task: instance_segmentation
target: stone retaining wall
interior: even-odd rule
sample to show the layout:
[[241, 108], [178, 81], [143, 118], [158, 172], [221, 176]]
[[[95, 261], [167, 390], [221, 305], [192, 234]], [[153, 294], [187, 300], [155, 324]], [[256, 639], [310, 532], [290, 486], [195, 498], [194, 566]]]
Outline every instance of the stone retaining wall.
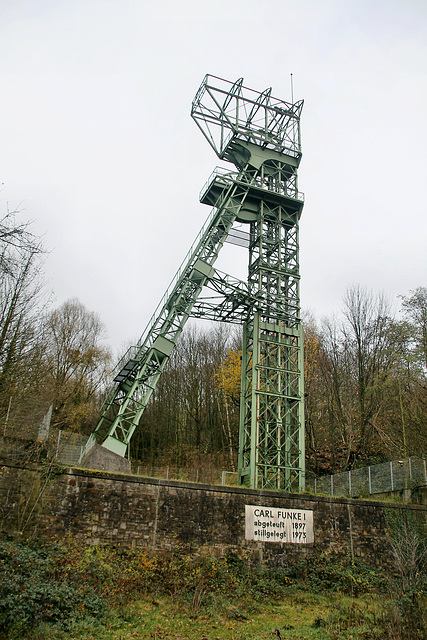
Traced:
[[[71, 468], [53, 478], [47, 486], [38, 468], [25, 469], [7, 463], [1, 467], [0, 488], [0, 515], [3, 531], [12, 532], [27, 522], [23, 535], [36, 531], [38, 535], [47, 537], [72, 535], [86, 544], [139, 547], [153, 551], [174, 550], [193, 553], [198, 550], [220, 556], [230, 551], [270, 565], [281, 566], [307, 555], [319, 554], [325, 551], [349, 553], [375, 564], [387, 564], [389, 556], [387, 540], [387, 510], [396, 514], [404, 509], [426, 525], [427, 508], [420, 506], [405, 506], [378, 502], [217, 486], [153, 479], [136, 476]], [[252, 541], [245, 539], [245, 504], [270, 508], [313, 510], [314, 544]]]

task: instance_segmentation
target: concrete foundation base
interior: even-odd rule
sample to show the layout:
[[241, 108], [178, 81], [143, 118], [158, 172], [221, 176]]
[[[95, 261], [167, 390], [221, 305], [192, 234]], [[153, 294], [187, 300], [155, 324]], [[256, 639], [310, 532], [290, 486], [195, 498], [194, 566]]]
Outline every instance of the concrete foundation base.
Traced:
[[131, 473], [131, 464], [129, 460], [113, 452], [99, 444], [95, 444], [83, 460], [80, 466], [90, 469], [98, 469], [113, 472], [127, 473], [127, 474]]

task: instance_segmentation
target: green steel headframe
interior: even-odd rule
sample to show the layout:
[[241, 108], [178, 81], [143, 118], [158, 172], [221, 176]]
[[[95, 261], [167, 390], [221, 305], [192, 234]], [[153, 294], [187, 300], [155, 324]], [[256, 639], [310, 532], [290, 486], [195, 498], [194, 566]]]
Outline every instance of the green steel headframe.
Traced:
[[[102, 416], [83, 453], [82, 458], [96, 441], [121, 456], [126, 456], [130, 441], [178, 338], [189, 316], [239, 324], [243, 327], [243, 340], [239, 448], [239, 481], [255, 488], [303, 489], [305, 478], [303, 361], [303, 336], [300, 318], [298, 225], [303, 206], [303, 195], [298, 191], [297, 171], [301, 157], [299, 122], [303, 101], [291, 104], [272, 97], [270, 88], [260, 93], [244, 87], [242, 78], [233, 83], [207, 74], [193, 101], [191, 115], [219, 158], [234, 164], [237, 170], [216, 169], [199, 199], [213, 209], [152, 317], [138, 344], [130, 349], [119, 365], [112, 389], [107, 399]], [[215, 269], [214, 264], [224, 243], [234, 239], [234, 243], [248, 247], [249, 261], [248, 280], [244, 282]], [[236, 223], [247, 225], [248, 232], [241, 232], [232, 226]]]

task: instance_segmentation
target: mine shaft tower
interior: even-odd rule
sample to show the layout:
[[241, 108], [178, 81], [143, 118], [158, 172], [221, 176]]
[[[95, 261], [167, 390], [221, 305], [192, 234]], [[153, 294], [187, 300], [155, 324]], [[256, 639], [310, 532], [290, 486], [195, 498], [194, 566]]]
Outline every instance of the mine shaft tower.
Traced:
[[[272, 97], [270, 88], [260, 93], [244, 87], [242, 78], [233, 83], [207, 74], [193, 101], [191, 115], [218, 157], [234, 165], [234, 170], [216, 169], [199, 200], [213, 208], [208, 218], [161, 301], [138, 344], [129, 351], [118, 368], [114, 387], [107, 400], [102, 416], [87, 446], [95, 442], [120, 455], [125, 456], [133, 433], [189, 316], [243, 325], [243, 338], [239, 446], [239, 482], [254, 488], [274, 488], [288, 491], [305, 489], [303, 355], [303, 335], [300, 317], [299, 281], [299, 220], [303, 206], [303, 195], [298, 191], [297, 172], [301, 157], [300, 134], [300, 118], [303, 102], [289, 103]], [[248, 248], [248, 279], [244, 282], [215, 269], [214, 264], [224, 243], [234, 241]]]

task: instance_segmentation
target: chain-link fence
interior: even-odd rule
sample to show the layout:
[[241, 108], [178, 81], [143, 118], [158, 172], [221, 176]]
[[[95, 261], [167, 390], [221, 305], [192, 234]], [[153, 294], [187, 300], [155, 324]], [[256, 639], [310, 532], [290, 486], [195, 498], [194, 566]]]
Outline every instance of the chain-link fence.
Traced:
[[371, 495], [405, 490], [427, 485], [427, 468], [425, 459], [412, 457], [407, 459], [388, 462], [327, 476], [317, 477], [307, 477], [306, 484], [306, 489], [317, 494], [327, 494], [333, 496], [362, 497]]
[[[59, 462], [65, 466], [79, 466], [79, 461], [84, 450], [88, 437], [82, 435], [59, 430], [60, 431], [51, 430], [49, 436], [44, 441], [0, 436], [0, 457], [5, 460], [26, 463], [38, 460], [36, 454], [42, 446], [49, 448], [50, 453], [54, 454]], [[221, 484], [222, 473], [221, 469], [209, 465], [201, 466], [196, 463], [185, 467], [169, 466], [157, 467], [144, 465], [132, 464], [131, 474], [160, 479], [184, 481], [215, 485]]]
[[[306, 474], [306, 491], [316, 494], [325, 494], [333, 496], [364, 497], [376, 494], [390, 493], [427, 485], [427, 459], [412, 457], [407, 459], [394, 461], [330, 475], [317, 477], [313, 474]], [[236, 486], [238, 482], [237, 472], [218, 469], [210, 466], [204, 467], [197, 466], [184, 468], [172, 467], [160, 467], [132, 465], [132, 473], [147, 477], [219, 485]], [[88, 437], [60, 430], [56, 432], [50, 432], [49, 439], [51, 449], [55, 447], [57, 460], [64, 465], [71, 466], [78, 465]], [[0, 453], [7, 459], [21, 461], [27, 458], [35, 441], [0, 436]]]
[[[173, 466], [164, 467], [160, 467], [132, 464], [132, 474], [160, 479], [175, 480], [208, 484], [219, 484], [221, 479], [221, 470], [209, 467], [201, 468], [197, 466], [182, 468]], [[70, 466], [78, 465], [79, 461], [87, 442], [87, 436], [83, 436], [62, 431], [59, 431], [57, 437], [57, 457], [60, 462], [65, 465]]]
[[[389, 462], [326, 476], [317, 477], [313, 474], [306, 474], [306, 491], [316, 494], [327, 494], [332, 496], [363, 497], [375, 494], [379, 494], [405, 490], [427, 485], [427, 468], [425, 459], [412, 457], [407, 459]], [[223, 471], [221, 475], [221, 485], [237, 485], [237, 472]]]
[[68, 466], [74, 466], [79, 464], [80, 457], [88, 439], [88, 437], [82, 435], [59, 430], [57, 435], [56, 448], [56, 457], [61, 464]]
[[151, 478], [182, 481], [216, 485], [221, 484], [221, 478], [222, 470], [210, 467], [202, 468], [197, 466], [181, 468], [175, 467], [162, 467], [140, 466], [132, 465], [132, 473]]
[[82, 435], [59, 430], [60, 431], [52, 430], [44, 439], [32, 439], [6, 436], [0, 436], [0, 455], [5, 459], [20, 462], [28, 462], [37, 459], [37, 452], [40, 453], [42, 446], [56, 457], [59, 462], [64, 465], [69, 466], [77, 465], [84, 446], [87, 440], [87, 436]]

